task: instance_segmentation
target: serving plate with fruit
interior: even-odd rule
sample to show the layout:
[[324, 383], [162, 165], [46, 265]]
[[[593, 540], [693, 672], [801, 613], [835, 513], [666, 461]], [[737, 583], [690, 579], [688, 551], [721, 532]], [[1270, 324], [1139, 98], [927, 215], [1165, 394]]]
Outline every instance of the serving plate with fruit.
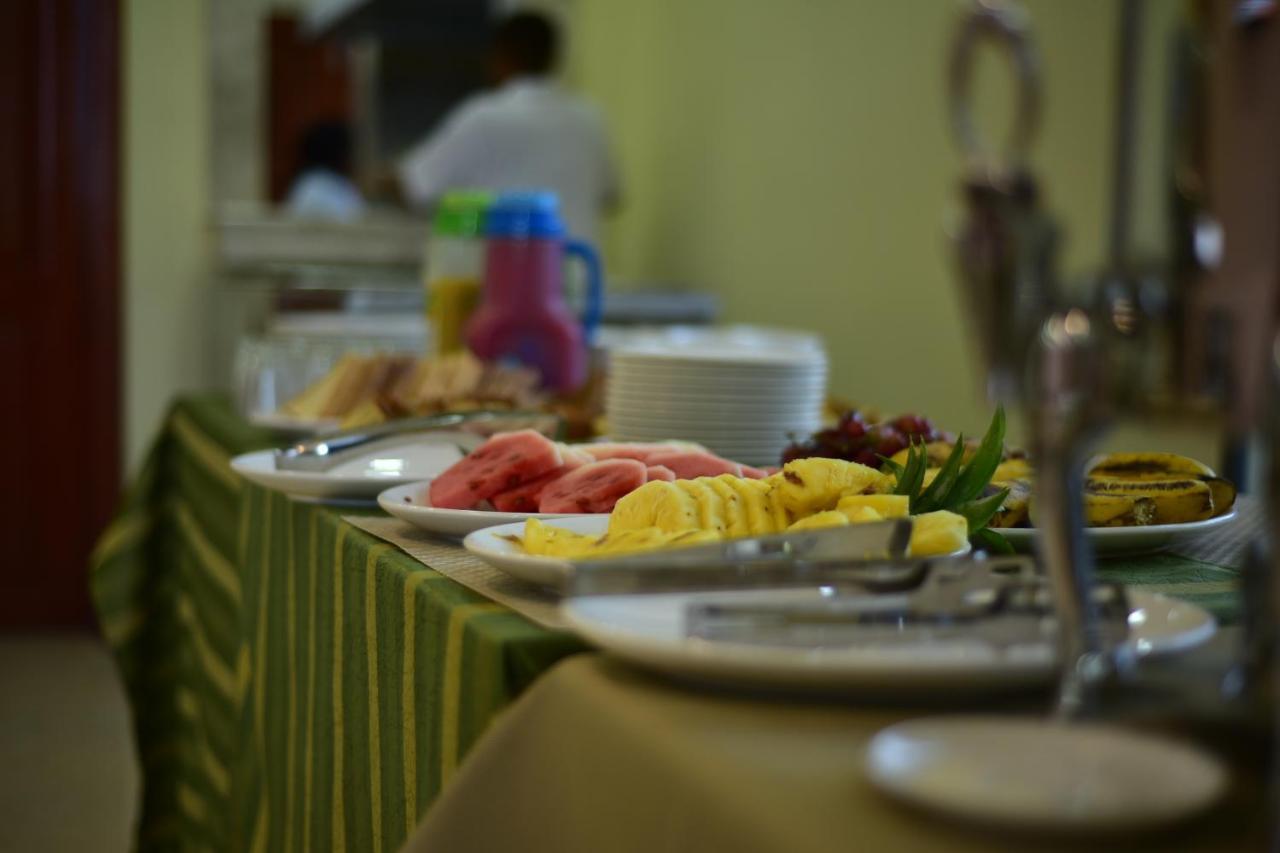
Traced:
[[[1033, 465], [1021, 452], [990, 442], [966, 441], [934, 427], [928, 419], [912, 414], [881, 422], [854, 410], [845, 412], [836, 424], [793, 443], [784, 451], [783, 460], [817, 457], [839, 458], [883, 467], [912, 484], [921, 499], [912, 501], [912, 513], [929, 506], [935, 482], [950, 483], [964, 465], [972, 466], [979, 453], [985, 454], [979, 467], [985, 470], [994, 463], [980, 497], [999, 503], [986, 530], [975, 531], [977, 543], [996, 551], [1031, 551], [1034, 542]], [[1230, 522], [1235, 516], [1236, 487], [1200, 461], [1169, 453], [1112, 453], [1096, 457], [1087, 463], [1083, 512], [1088, 536], [1097, 553], [1118, 555], [1150, 552], [1191, 540]]]
[[[663, 549], [680, 548], [739, 537], [762, 536], [908, 517], [911, 497], [894, 493], [895, 478], [874, 468], [840, 460], [813, 458], [793, 461], [779, 471], [758, 480], [725, 473], [714, 477], [653, 481], [619, 499], [609, 515], [545, 522], [538, 519], [475, 531], [464, 540], [465, 548], [498, 568], [524, 580], [559, 587], [569, 578], [575, 561], [601, 559]], [[962, 513], [937, 509], [913, 515], [910, 553], [920, 556], [957, 555], [969, 550], [970, 521]]]
[[[1150, 552], [1191, 540], [1231, 522], [1235, 515], [1236, 487], [1229, 481], [1216, 475], [1212, 468], [1194, 459], [1170, 453], [1114, 453], [1095, 457], [1087, 463], [1083, 512], [1088, 537], [1097, 553], [1114, 555]], [[993, 528], [1017, 550], [1030, 551], [1034, 541], [1032, 488], [1034, 472], [1027, 462], [1005, 464], [993, 477], [993, 484], [1010, 489], [1008, 500], [992, 521]]]
[[728, 475], [749, 479], [764, 477], [767, 472], [713, 455], [700, 446], [686, 442], [561, 444], [531, 430], [497, 433], [428, 482], [404, 485], [382, 492], [377, 502], [387, 512], [438, 535], [459, 537], [483, 528], [532, 518], [547, 519], [609, 513], [620, 499], [651, 481], [673, 481], [680, 477]]

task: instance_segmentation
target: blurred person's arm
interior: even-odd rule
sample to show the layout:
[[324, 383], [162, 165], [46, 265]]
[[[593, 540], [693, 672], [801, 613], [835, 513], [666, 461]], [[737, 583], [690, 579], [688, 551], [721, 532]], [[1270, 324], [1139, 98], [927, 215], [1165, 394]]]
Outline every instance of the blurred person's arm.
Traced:
[[441, 129], [411, 149], [397, 164], [397, 173], [401, 195], [412, 207], [429, 208], [448, 190], [466, 184], [474, 169], [477, 153], [476, 141], [472, 132], [474, 119], [469, 112], [463, 111], [449, 118]]

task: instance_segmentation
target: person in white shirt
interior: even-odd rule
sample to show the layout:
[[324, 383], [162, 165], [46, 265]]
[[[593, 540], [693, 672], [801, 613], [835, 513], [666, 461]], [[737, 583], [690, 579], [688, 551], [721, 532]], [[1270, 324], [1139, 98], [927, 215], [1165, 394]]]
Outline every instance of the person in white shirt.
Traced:
[[284, 206], [287, 214], [298, 218], [347, 222], [361, 218], [366, 212], [366, 204], [359, 190], [350, 178], [351, 139], [349, 129], [342, 122], [320, 122], [311, 126], [304, 135], [299, 150], [300, 165], [297, 176], [290, 187]]
[[618, 203], [619, 182], [602, 116], [592, 103], [562, 90], [551, 78], [556, 65], [558, 37], [554, 25], [543, 15], [525, 11], [509, 15], [496, 27], [491, 52], [492, 71], [499, 87], [465, 101], [443, 120], [437, 132], [410, 150], [397, 167], [402, 195], [415, 206], [429, 209], [448, 190], [458, 188], [495, 190], [548, 189], [557, 193], [570, 235], [595, 242], [601, 215]]

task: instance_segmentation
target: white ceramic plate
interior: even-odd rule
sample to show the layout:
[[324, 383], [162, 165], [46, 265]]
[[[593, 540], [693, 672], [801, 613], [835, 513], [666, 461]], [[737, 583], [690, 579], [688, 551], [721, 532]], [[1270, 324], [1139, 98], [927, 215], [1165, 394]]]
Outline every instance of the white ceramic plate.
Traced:
[[[526, 582], [558, 589], [563, 588], [573, 570], [571, 562], [542, 556], [529, 555], [512, 538], [521, 538], [524, 533], [524, 521], [477, 530], [467, 535], [462, 544], [466, 549], [495, 567]], [[586, 515], [557, 521], [556, 526], [581, 534], [599, 535], [607, 529], [609, 515]]]
[[826, 377], [822, 375], [807, 376], [800, 378], [777, 379], [768, 377], [745, 375], [740, 378], [716, 375], [675, 376], [655, 373], [651, 375], [638, 375], [610, 376], [608, 386], [620, 392], [689, 394], [707, 390], [722, 394], [730, 393], [809, 398], [822, 392], [826, 385]]
[[[829, 692], [947, 690], [979, 690], [1028, 686], [1051, 682], [1056, 674], [1056, 640], [1051, 629], [1042, 640], [1000, 649], [977, 639], [962, 642], [955, 639], [880, 641], [863, 645], [812, 649], [712, 641], [685, 636], [685, 612], [692, 601], [812, 600], [821, 594], [816, 590], [799, 589], [657, 595], [603, 596], [570, 599], [561, 606], [566, 619], [586, 640], [636, 665], [675, 677], [728, 686]], [[1213, 617], [1200, 607], [1160, 595], [1129, 589], [1132, 612], [1141, 614], [1133, 623], [1129, 641], [1140, 654], [1172, 653], [1202, 643], [1217, 630]]]
[[[1097, 554], [1109, 555], [1137, 554], [1155, 551], [1193, 539], [1231, 522], [1237, 516], [1234, 508], [1224, 515], [1197, 522], [1129, 527], [1099, 528], [1087, 528], [1086, 533]], [[1034, 549], [1035, 528], [992, 528], [1007, 539], [1014, 549], [1021, 552], [1030, 552]]]
[[341, 418], [324, 418], [318, 419], [298, 417], [277, 412], [259, 412], [249, 415], [248, 419], [253, 425], [301, 436], [317, 435], [338, 430], [341, 423]]
[[315, 499], [372, 502], [379, 493], [391, 486], [431, 479], [463, 457], [457, 445], [447, 442], [417, 442], [388, 448], [384, 447], [344, 462], [324, 472], [308, 472], [275, 468], [274, 450], [260, 451], [235, 457], [230, 463], [233, 469], [253, 482], [291, 495]]
[[[524, 522], [520, 521], [475, 531], [467, 536], [463, 543], [467, 550], [494, 566], [518, 578], [532, 583], [562, 588], [572, 571], [572, 564], [568, 561], [544, 556], [528, 555], [514, 539], [522, 538], [524, 531]], [[609, 516], [605, 514], [576, 516], [555, 522], [555, 526], [586, 535], [602, 535], [607, 529]], [[968, 553], [968, 544], [955, 555]]]
[[460, 538], [484, 528], [496, 529], [496, 526], [512, 526], [522, 530], [524, 520], [531, 518], [564, 520], [565, 524], [577, 519], [607, 519], [608, 515], [532, 514], [477, 510], [463, 510], [436, 508], [431, 506], [427, 491], [429, 483], [421, 482], [401, 486], [383, 491], [377, 497], [378, 505], [387, 512], [420, 528], [442, 536]]
[[826, 368], [825, 354], [818, 350], [775, 347], [762, 342], [754, 345], [724, 346], [715, 345], [687, 347], [660, 345], [650, 347], [630, 346], [613, 351], [614, 364], [630, 366], [650, 365], [658, 368], [723, 369], [759, 369], [769, 371], [797, 371]]
[[955, 817], [1021, 830], [1066, 832], [1131, 830], [1170, 822], [1200, 811], [1215, 802], [1226, 790], [1228, 776], [1219, 761], [1189, 745], [1108, 725], [1085, 723], [1059, 723], [1027, 717], [960, 715], [909, 720], [878, 732], [868, 745], [864, 768], [872, 783], [887, 793], [909, 803]]
[[749, 438], [789, 429], [804, 429], [823, 423], [816, 411], [801, 411], [790, 414], [784, 412], [758, 420], [752, 418], [744, 423], [740, 420], [741, 416], [734, 411], [723, 411], [718, 416], [678, 415], [668, 416], [630, 413], [609, 409], [608, 418], [610, 424], [625, 424], [635, 428], [666, 429], [668, 433], [683, 429], [697, 429], [701, 432], [723, 435], [736, 435], [740, 438]]

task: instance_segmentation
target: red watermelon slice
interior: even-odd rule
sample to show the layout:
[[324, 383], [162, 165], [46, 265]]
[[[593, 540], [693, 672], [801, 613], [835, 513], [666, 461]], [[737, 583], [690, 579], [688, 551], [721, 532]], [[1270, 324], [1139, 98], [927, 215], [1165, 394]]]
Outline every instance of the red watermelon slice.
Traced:
[[658, 480], [673, 481], [676, 479], [675, 473], [670, 469], [660, 464], [655, 466], [647, 466], [646, 472], [648, 481]]
[[545, 488], [571, 471], [595, 461], [590, 456], [565, 445], [559, 445], [564, 464], [555, 470], [508, 490], [493, 496], [490, 500], [496, 510], [503, 512], [538, 513], [539, 497]]
[[738, 463], [723, 459], [710, 453], [689, 451], [654, 454], [648, 458], [647, 464], [655, 466], [663, 466], [673, 471], [679, 479], [693, 479], [704, 476], [713, 477], [723, 474], [731, 474], [735, 476], [742, 476], [742, 468]]
[[585, 465], [567, 474], [545, 488], [539, 497], [539, 511], [545, 513], [609, 513], [618, 500], [646, 483], [646, 466], [636, 459], [614, 458]]
[[429, 488], [429, 497], [433, 508], [470, 509], [502, 492], [556, 470], [563, 464], [562, 454], [555, 443], [532, 429], [496, 434], [433, 480]]
[[768, 471], [743, 464], [741, 467], [743, 477], [751, 479], [763, 479], [771, 474]]
[[695, 443], [694, 442], [637, 442], [591, 443], [575, 445], [575, 448], [589, 454], [597, 460], [615, 458], [628, 458], [646, 462], [652, 455], [679, 452], [706, 452], [702, 446]]
[[620, 458], [633, 459], [643, 461], [650, 455], [663, 446], [655, 444], [629, 443], [595, 443], [578, 445], [577, 448], [598, 460]]

